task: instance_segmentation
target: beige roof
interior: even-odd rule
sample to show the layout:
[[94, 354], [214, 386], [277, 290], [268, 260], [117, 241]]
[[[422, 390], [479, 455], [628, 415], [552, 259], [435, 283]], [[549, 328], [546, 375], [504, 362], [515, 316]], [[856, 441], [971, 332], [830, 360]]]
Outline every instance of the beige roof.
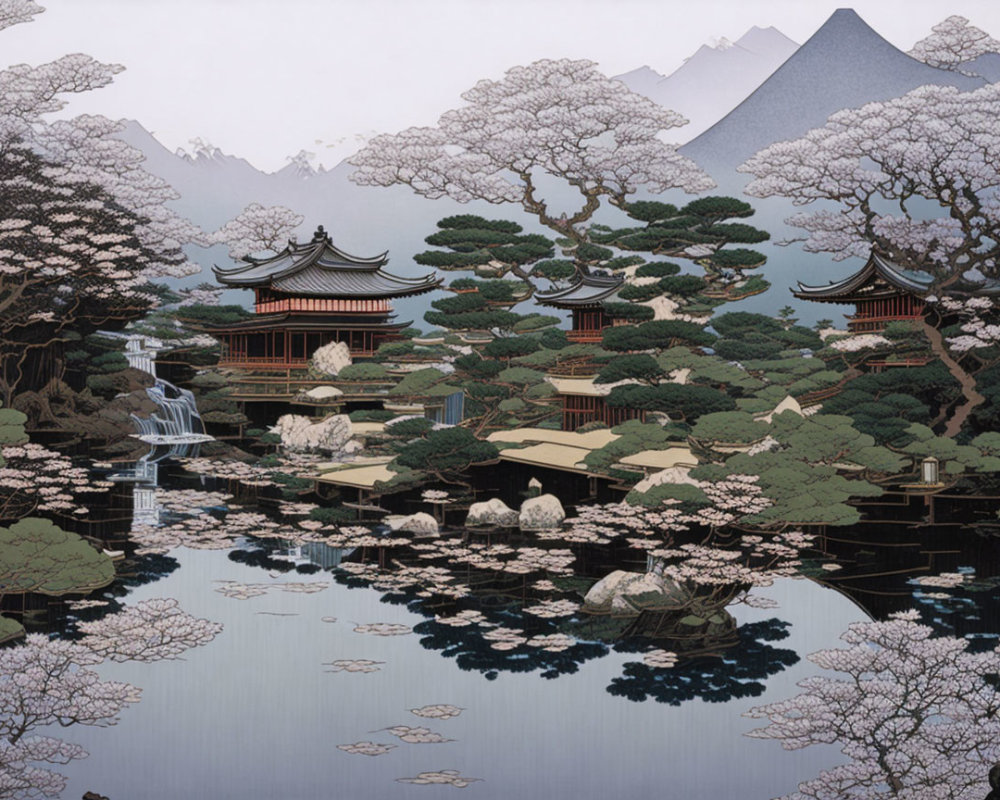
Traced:
[[368, 466], [343, 469], [323, 474], [316, 479], [320, 482], [351, 487], [367, 489], [372, 489], [377, 481], [390, 481], [397, 473], [388, 469], [386, 465], [372, 465]]
[[640, 467], [646, 469], [663, 470], [683, 465], [694, 466], [698, 465], [698, 459], [687, 446], [682, 446], [659, 450], [646, 450], [620, 459], [623, 465]]
[[321, 462], [316, 464], [316, 472], [320, 474], [340, 469], [381, 464], [385, 464], [392, 460], [392, 456], [366, 456], [362, 455], [347, 461], [339, 461]]
[[536, 466], [587, 473], [588, 469], [582, 462], [591, 451], [589, 448], [575, 447], [557, 444], [545, 443], [518, 449], [509, 449], [502, 451], [499, 456], [501, 460], [529, 464]]
[[595, 385], [592, 379], [578, 379], [549, 377], [546, 380], [553, 385], [557, 393], [571, 395], [600, 396], [605, 396], [611, 392], [612, 384], [603, 384]]
[[376, 481], [388, 481], [397, 474], [388, 469], [387, 465], [392, 459], [388, 457], [373, 457], [347, 462], [325, 462], [317, 465], [317, 475], [309, 476], [320, 482], [359, 488], [372, 489]]
[[506, 431], [499, 431], [491, 434], [487, 437], [489, 442], [530, 443], [549, 443], [591, 450], [601, 448], [620, 437], [607, 429], [599, 429], [584, 433], [538, 428], [519, 428]]

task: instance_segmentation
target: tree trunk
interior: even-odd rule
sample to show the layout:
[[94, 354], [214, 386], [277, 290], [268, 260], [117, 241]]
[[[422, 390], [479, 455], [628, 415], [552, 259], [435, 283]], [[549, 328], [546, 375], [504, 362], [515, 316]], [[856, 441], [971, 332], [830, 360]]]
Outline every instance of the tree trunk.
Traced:
[[964, 369], [949, 353], [941, 332], [925, 319], [923, 323], [924, 331], [931, 345], [931, 349], [945, 365], [961, 386], [962, 393], [965, 403], [956, 408], [946, 424], [944, 435], [951, 438], [958, 434], [973, 409], [985, 402], [986, 398], [976, 390], [976, 378]]

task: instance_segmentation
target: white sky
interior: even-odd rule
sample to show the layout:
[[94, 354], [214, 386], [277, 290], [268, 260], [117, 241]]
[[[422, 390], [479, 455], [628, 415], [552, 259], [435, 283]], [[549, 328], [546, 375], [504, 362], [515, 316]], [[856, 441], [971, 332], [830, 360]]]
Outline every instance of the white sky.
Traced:
[[[329, 167], [354, 150], [354, 136], [434, 123], [441, 112], [461, 104], [460, 93], [482, 78], [499, 78], [507, 68], [542, 58], [591, 58], [610, 76], [645, 65], [668, 75], [701, 45], [724, 36], [734, 41], [752, 26], [773, 27], [802, 44], [844, 0], [778, 0], [448, 0], [38, 0], [47, 10], [31, 23], [2, 30], [3, 62], [37, 64], [75, 51], [127, 66], [111, 86], [76, 98], [68, 110], [137, 119], [172, 150], [197, 136], [268, 171], [285, 166], [286, 157], [306, 148]], [[890, 42], [905, 50], [949, 14], [959, 14], [1000, 39], [1000, 3], [995, 0], [957, 0], [949, 5], [928, 0], [857, 0], [849, 5]]]

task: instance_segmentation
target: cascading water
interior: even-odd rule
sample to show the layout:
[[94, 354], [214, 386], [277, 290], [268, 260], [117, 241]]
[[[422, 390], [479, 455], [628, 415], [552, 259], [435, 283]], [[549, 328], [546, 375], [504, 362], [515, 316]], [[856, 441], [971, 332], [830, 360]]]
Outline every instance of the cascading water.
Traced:
[[213, 439], [206, 434], [192, 393], [156, 376], [155, 352], [163, 343], [148, 337], [131, 335], [126, 342], [125, 356], [130, 366], [148, 373], [155, 378], [155, 385], [147, 389], [147, 394], [161, 410], [145, 419], [132, 415], [141, 440], [150, 444], [170, 447], [169, 455], [186, 456], [197, 455], [197, 444]]
[[140, 440], [152, 445], [150, 451], [139, 459], [131, 470], [110, 477], [114, 480], [133, 482], [133, 525], [157, 525], [162, 507], [156, 500], [155, 489], [158, 482], [158, 468], [161, 461], [170, 457], [197, 457], [200, 443], [213, 439], [206, 433], [192, 393], [156, 376], [155, 352], [163, 347], [163, 343], [150, 337], [112, 333], [106, 333], [111, 338], [126, 338], [125, 355], [130, 367], [146, 372], [154, 377], [156, 383], [145, 391], [160, 410], [146, 418], [131, 415]]
[[180, 389], [167, 381], [157, 378], [154, 386], [147, 389], [147, 394], [161, 410], [144, 419], [132, 415], [139, 430], [139, 439], [152, 444], [175, 445], [191, 445], [210, 440], [212, 437], [205, 434], [204, 426], [198, 412], [193, 394], [189, 390]]

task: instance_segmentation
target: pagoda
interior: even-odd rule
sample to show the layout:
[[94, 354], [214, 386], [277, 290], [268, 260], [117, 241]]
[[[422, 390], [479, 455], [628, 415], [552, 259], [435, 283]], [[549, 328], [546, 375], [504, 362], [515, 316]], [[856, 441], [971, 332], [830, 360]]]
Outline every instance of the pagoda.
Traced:
[[922, 320], [925, 312], [925, 299], [933, 284], [933, 278], [928, 272], [901, 268], [873, 250], [864, 266], [853, 274], [837, 282], [832, 282], [825, 286], [810, 286], [798, 282], [798, 291], [792, 290], [795, 298], [817, 302], [855, 305], [855, 313], [848, 316], [848, 330], [853, 333], [876, 333], [882, 331], [889, 322]]
[[615, 297], [624, 283], [623, 276], [611, 276], [584, 274], [579, 276], [573, 284], [565, 288], [544, 292], [536, 292], [535, 298], [540, 304], [561, 309], [571, 310], [572, 316], [572, 328], [566, 335], [568, 340], [577, 343], [600, 343], [603, 329], [613, 326], [613, 319], [603, 311], [603, 303]]
[[281, 253], [266, 259], [247, 257], [231, 268], [212, 268], [218, 282], [226, 287], [253, 289], [255, 296], [254, 317], [243, 321], [206, 327], [206, 331], [219, 340], [223, 351], [218, 365], [256, 371], [304, 369], [318, 347], [337, 341], [347, 343], [352, 357], [372, 356], [381, 343], [401, 339], [400, 331], [411, 323], [394, 321], [390, 299], [430, 292], [443, 282], [432, 273], [419, 278], [404, 278], [384, 271], [388, 253], [366, 258], [349, 255], [334, 246], [321, 225], [309, 242], [300, 245], [292, 239]]

